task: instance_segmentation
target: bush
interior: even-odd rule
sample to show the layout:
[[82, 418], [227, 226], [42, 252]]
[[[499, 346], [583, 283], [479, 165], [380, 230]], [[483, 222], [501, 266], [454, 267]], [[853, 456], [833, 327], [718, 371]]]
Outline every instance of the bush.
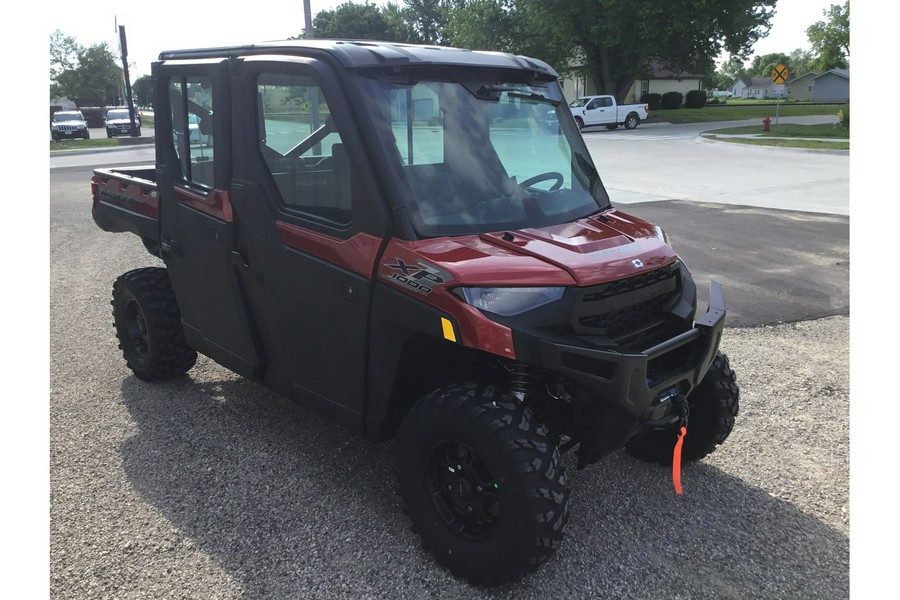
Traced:
[[844, 128], [849, 129], [849, 122], [850, 118], [849, 103], [841, 107], [841, 109], [836, 113], [839, 118], [839, 122], [840, 126]]
[[679, 92], [675, 91], [671, 91], [662, 95], [661, 106], [664, 109], [677, 109], [682, 107], [683, 95]]
[[640, 98], [639, 102], [648, 104], [648, 110], [653, 111], [660, 109], [661, 99], [661, 94], [655, 93], [649, 93], [651, 94], [644, 93]]
[[703, 107], [707, 103], [706, 92], [698, 89], [696, 90], [690, 90], [687, 94], [685, 100], [685, 108], [694, 108], [698, 109]]

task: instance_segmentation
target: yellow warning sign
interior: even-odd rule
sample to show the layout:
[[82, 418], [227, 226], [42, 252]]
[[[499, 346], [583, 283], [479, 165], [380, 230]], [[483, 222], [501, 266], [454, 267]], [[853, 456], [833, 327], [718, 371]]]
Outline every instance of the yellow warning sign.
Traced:
[[771, 73], [772, 79], [775, 84], [782, 84], [787, 81], [789, 72], [786, 66], [782, 64], [777, 64], [774, 68]]

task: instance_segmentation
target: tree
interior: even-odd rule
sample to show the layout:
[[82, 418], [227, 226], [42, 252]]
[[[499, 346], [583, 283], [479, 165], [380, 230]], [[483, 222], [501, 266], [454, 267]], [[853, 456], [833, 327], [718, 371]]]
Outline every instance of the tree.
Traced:
[[404, 18], [414, 33], [416, 42], [426, 44], [446, 44], [448, 40], [447, 35], [447, 29], [450, 12], [455, 4], [462, 4], [451, 0], [403, 0], [406, 7], [403, 11]]
[[123, 72], [117, 58], [110, 50], [105, 42], [82, 48], [73, 38], [64, 35], [57, 30], [51, 37], [51, 78], [50, 93], [51, 97], [66, 97], [74, 99], [95, 99], [107, 104], [116, 104], [120, 96], [119, 92], [123, 82]]
[[[768, 33], [775, 0], [598, 0], [468, 0], [456, 4], [463, 9], [451, 11], [449, 29], [454, 33], [453, 44], [459, 40], [493, 42], [499, 45], [483, 49], [503, 50], [540, 58], [561, 72], [576, 71], [591, 79], [599, 93], [612, 94], [622, 101], [636, 79], [646, 77], [652, 61], [657, 60], [670, 70], [713, 73], [715, 59], [723, 50], [738, 56], [747, 56], [755, 41]], [[474, 32], [482, 31], [481, 37], [465, 36], [465, 31]], [[457, 20], [463, 15], [472, 22], [465, 26]]]
[[383, 14], [378, 6], [368, 3], [358, 4], [348, 1], [331, 10], [319, 11], [313, 20], [313, 27], [316, 37], [327, 38], [358, 39], [393, 41], [398, 41], [393, 35]]
[[728, 90], [739, 79], [748, 76], [748, 72], [744, 62], [739, 56], [732, 56], [723, 62], [716, 71], [712, 79], [712, 84], [711, 89], [722, 90]]
[[450, 8], [447, 31], [450, 44], [457, 47], [486, 50], [503, 50], [521, 47], [521, 43], [515, 36], [520, 27], [521, 19], [509, 0], [471, 0]]
[[815, 57], [812, 51], [799, 48], [791, 52], [787, 64], [789, 68], [791, 77], [797, 76], [801, 76], [810, 72], [813, 68]]
[[846, 0], [843, 6], [835, 4], [828, 9], [823, 11], [823, 16], [827, 17], [828, 21], [819, 21], [807, 28], [807, 35], [816, 57], [813, 65], [816, 70], [825, 71], [836, 68], [849, 68], [849, 0]]
[[586, 71], [600, 93], [614, 94], [621, 102], [637, 78], [647, 76], [651, 60], [656, 59], [669, 69], [705, 73], [712, 70], [714, 60], [723, 50], [733, 55], [746, 56], [757, 39], [767, 34], [776, 0], [598, 0], [520, 0], [517, 5], [527, 7], [533, 15], [530, 28], [534, 36], [540, 35], [533, 25], [553, 23], [556, 33], [553, 42], [556, 47], [573, 49], [567, 58], [571, 61], [583, 57]]
[[754, 57], [748, 70], [748, 74], [752, 77], [766, 77], [770, 76], [775, 66], [782, 64], [788, 67], [789, 73], [795, 73], [790, 62], [790, 58], [787, 54], [781, 53], [767, 53], [769, 54], [759, 55]]
[[152, 107], [154, 99], [154, 90], [151, 77], [144, 75], [135, 80], [132, 86], [132, 92], [135, 98], [136, 103], [142, 106], [147, 106]]
[[74, 69], [77, 64], [77, 54], [80, 48], [74, 37], [67, 36], [57, 29], [50, 35], [50, 78], [52, 82], [64, 71]]

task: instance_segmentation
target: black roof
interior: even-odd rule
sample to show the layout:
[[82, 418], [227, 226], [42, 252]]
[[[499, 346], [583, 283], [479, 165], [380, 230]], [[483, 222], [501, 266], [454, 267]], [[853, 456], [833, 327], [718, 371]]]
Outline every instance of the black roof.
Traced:
[[363, 40], [335, 40], [313, 39], [309, 40], [288, 40], [261, 42], [249, 45], [162, 51], [158, 60], [193, 59], [269, 54], [306, 55], [323, 52], [335, 57], [346, 68], [389, 66], [426, 65], [471, 66], [538, 71], [558, 78], [558, 73], [545, 62], [537, 59], [499, 52], [476, 51], [456, 48]]

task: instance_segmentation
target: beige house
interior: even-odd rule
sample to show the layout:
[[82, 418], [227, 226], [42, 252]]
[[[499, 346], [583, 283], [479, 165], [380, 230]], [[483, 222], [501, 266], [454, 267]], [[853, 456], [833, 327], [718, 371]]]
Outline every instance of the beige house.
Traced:
[[[655, 93], [662, 94], [672, 91], [680, 92], [685, 97], [690, 90], [702, 89], [702, 75], [683, 72], [673, 72], [664, 68], [661, 63], [653, 62], [651, 66], [648, 78], [636, 80], [625, 97], [624, 103], [638, 103], [643, 94]], [[578, 97], [597, 94], [596, 88], [590, 78], [580, 77], [571, 74], [565, 75], [561, 81], [566, 98], [570, 101]]]
[[786, 96], [796, 100], [806, 101], [810, 101], [814, 100], [814, 94], [815, 84], [814, 79], [821, 73], [811, 71], [801, 76], [793, 78], [787, 81], [785, 85]]

